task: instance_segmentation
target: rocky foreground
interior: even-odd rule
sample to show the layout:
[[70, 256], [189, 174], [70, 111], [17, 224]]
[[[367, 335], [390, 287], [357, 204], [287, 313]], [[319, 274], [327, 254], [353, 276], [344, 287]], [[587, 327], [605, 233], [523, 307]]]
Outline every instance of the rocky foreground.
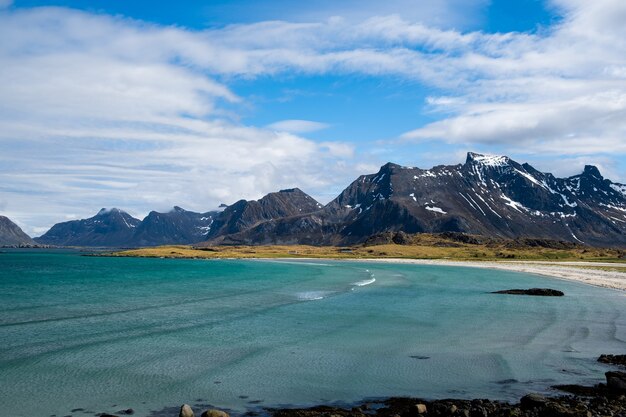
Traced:
[[[568, 394], [554, 397], [531, 393], [521, 398], [519, 403], [513, 404], [506, 402], [483, 399], [466, 400], [450, 399], [429, 401], [415, 398], [394, 398], [365, 402], [351, 408], [345, 408], [333, 406], [319, 406], [308, 408], [265, 409], [246, 413], [244, 417], [262, 416], [267, 417], [418, 417], [422, 416], [449, 417], [605, 417], [626, 417], [626, 371], [610, 371], [605, 373], [606, 383], [590, 387], [577, 385], [563, 385], [553, 387]], [[178, 417], [231, 417], [226, 411], [215, 409], [201, 410], [193, 410], [191, 406], [183, 404], [178, 411]], [[599, 362], [626, 367], [626, 355], [603, 355], [598, 358]], [[135, 414], [131, 409], [119, 411], [125, 415]], [[100, 417], [120, 417], [108, 414], [99, 414]], [[174, 412], [167, 416], [176, 417]]]

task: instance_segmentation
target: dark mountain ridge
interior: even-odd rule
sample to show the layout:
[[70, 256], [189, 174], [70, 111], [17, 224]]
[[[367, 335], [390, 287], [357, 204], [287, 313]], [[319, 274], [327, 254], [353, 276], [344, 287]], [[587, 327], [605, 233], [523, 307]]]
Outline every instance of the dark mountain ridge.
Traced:
[[626, 186], [604, 179], [596, 167], [586, 166], [582, 174], [566, 178], [557, 178], [549, 173], [542, 173], [528, 164], [520, 164], [505, 156], [483, 155], [469, 152], [464, 164], [447, 166], [441, 165], [427, 170], [387, 163], [375, 174], [362, 175], [345, 189], [340, 195], [320, 210], [308, 214], [261, 223], [249, 229], [210, 240], [206, 244], [312, 244], [317, 245], [362, 243], [370, 236], [378, 233], [400, 231], [415, 233], [461, 232], [506, 238], [528, 237], [560, 240], [599, 246], [626, 246]]
[[125, 244], [128, 246], [152, 246], [172, 244], [189, 244], [196, 243], [205, 239], [213, 224], [214, 218], [220, 213], [215, 211], [203, 213], [197, 213], [188, 211], [176, 206], [170, 212], [162, 213], [151, 211], [140, 223], [136, 228], [130, 241]]
[[0, 215], [0, 246], [28, 246], [36, 244], [21, 228], [7, 217]]
[[45, 235], [35, 239], [38, 243], [56, 245], [128, 247], [201, 243], [202, 247], [217, 244], [236, 245], [292, 244], [343, 245], [362, 243], [372, 236], [387, 232], [424, 233], [457, 232], [496, 238], [526, 238], [555, 240], [595, 246], [626, 247], [626, 186], [604, 178], [596, 167], [587, 165], [581, 174], [566, 178], [558, 178], [549, 173], [542, 173], [527, 163], [521, 164], [505, 156], [485, 155], [469, 152], [464, 164], [436, 166], [430, 169], [402, 166], [391, 163], [384, 164], [377, 173], [360, 176], [325, 207], [297, 188], [271, 193], [258, 200], [240, 200], [218, 212], [194, 213], [176, 207], [168, 213], [152, 212], [141, 221], [118, 209], [103, 210], [92, 218], [56, 224]]
[[298, 188], [271, 193], [260, 199], [251, 201], [241, 200], [230, 206], [226, 206], [223, 211], [213, 211], [202, 213], [191, 212], [176, 206], [166, 214], [152, 211], [141, 221], [118, 209], [103, 209], [93, 217], [87, 219], [70, 221], [56, 224], [45, 234], [35, 239], [39, 243], [60, 246], [115, 247], [130, 247], [153, 246], [173, 244], [191, 244], [201, 242], [212, 236], [226, 235], [249, 229], [268, 220], [287, 218], [291, 216], [309, 213], [322, 207], [319, 203]]
[[221, 236], [239, 233], [254, 227], [264, 222], [307, 214], [321, 209], [322, 205], [298, 188], [293, 188], [271, 193], [258, 200], [240, 200], [228, 207], [217, 217], [213, 226], [207, 236], [208, 240]]
[[140, 221], [122, 210], [115, 208], [109, 209], [103, 208], [93, 217], [86, 219], [68, 221], [56, 224], [47, 232], [43, 235], [35, 239], [36, 243], [59, 246], [77, 246], [108, 247], [123, 246], [126, 242], [130, 242]]

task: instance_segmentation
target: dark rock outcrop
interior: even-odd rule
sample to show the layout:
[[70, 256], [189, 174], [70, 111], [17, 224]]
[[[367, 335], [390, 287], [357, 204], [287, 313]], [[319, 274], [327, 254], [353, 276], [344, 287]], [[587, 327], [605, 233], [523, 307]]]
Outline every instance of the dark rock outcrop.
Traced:
[[516, 289], [504, 290], [492, 292], [494, 294], [504, 294], [519, 295], [542, 296], [564, 296], [564, 293], [558, 290], [551, 289], [547, 288], [532, 288], [530, 289]]
[[603, 363], [608, 364], [619, 365], [625, 367], [626, 367], [626, 355], [618, 355], [606, 354], [602, 354], [598, 359], [597, 361]]
[[438, 417], [472, 417], [476, 416], [487, 417], [581, 417], [622, 416], [626, 415], [626, 396], [610, 395], [597, 392], [589, 397], [575, 397], [569, 396], [547, 397], [537, 394], [530, 394], [522, 398], [518, 404], [482, 399], [467, 400], [449, 399], [430, 401], [412, 398], [392, 398], [382, 401], [375, 401], [357, 406], [350, 409], [337, 407], [321, 406], [303, 409], [288, 409], [268, 410], [273, 417], [390, 417], [401, 416], [406, 417], [424, 415]]
[[626, 394], [626, 372], [618, 371], [610, 371], [605, 374], [607, 382], [607, 386], [609, 390], [620, 392]]

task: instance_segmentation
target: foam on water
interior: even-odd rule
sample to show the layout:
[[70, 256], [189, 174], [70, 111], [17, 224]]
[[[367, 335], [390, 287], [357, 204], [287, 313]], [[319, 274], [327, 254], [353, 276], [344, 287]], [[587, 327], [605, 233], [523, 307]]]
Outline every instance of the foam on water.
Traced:
[[[365, 286], [370, 285], [376, 282], [376, 279], [374, 273], [372, 273], [369, 269], [365, 269], [365, 271], [369, 278], [355, 282], [351, 284], [357, 287], [361, 287]], [[354, 289], [355, 288], [351, 289], [354, 290]]]
[[306, 292], [301, 292], [296, 294], [297, 298], [300, 300], [307, 301], [323, 300], [329, 293], [325, 291], [304, 291]]

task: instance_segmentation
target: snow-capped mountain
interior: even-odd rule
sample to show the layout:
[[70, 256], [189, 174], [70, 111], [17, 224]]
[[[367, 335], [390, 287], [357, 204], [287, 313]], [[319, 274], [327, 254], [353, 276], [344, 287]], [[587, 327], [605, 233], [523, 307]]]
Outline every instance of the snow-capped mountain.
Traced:
[[363, 242], [372, 235], [390, 231], [413, 233], [463, 232], [487, 236], [508, 238], [527, 237], [561, 240], [598, 246], [626, 246], [626, 186], [604, 178], [595, 166], [586, 166], [581, 174], [567, 178], [556, 178], [552, 174], [540, 172], [528, 164], [520, 164], [505, 156], [483, 155], [469, 152], [464, 164], [434, 167], [427, 170], [387, 163], [377, 173], [360, 176], [335, 199], [323, 207], [311, 197], [297, 188], [271, 193], [256, 201], [241, 200], [218, 211], [203, 213], [190, 212], [177, 207], [167, 213], [152, 212], [141, 221], [118, 209], [102, 210], [93, 218], [57, 224], [35, 241], [43, 244], [75, 246], [151, 246], [165, 244], [187, 244], [205, 241], [204, 245], [217, 244], [351, 244]]
[[103, 209], [94, 217], [87, 219], [70, 221], [57, 224], [41, 237], [35, 239], [38, 243], [61, 246], [118, 247], [135, 247], [174, 244], [191, 244], [204, 241], [210, 237], [216, 237], [247, 230], [265, 221], [309, 213], [322, 207], [319, 203], [299, 189], [295, 188], [268, 194], [259, 200], [241, 200], [230, 206], [220, 207], [220, 210], [203, 213], [198, 213], [175, 207], [167, 213], [151, 212], [141, 221], [118, 209]]
[[348, 244], [361, 242], [374, 234], [389, 231], [404, 231], [409, 233], [454, 231], [508, 238], [527, 237], [555, 239], [604, 246], [626, 246], [626, 186], [604, 179], [596, 167], [586, 166], [582, 174], [567, 178], [556, 178], [552, 174], [540, 172], [528, 164], [520, 164], [505, 156], [483, 155], [469, 152], [465, 163], [451, 166], [437, 166], [427, 170], [387, 163], [375, 174], [361, 176], [325, 207], [312, 213], [259, 224], [255, 227], [222, 237], [219, 242], [237, 244], [281, 243]]
[[122, 246], [131, 240], [140, 221], [122, 210], [115, 208], [109, 209], [103, 208], [94, 216], [88, 219], [74, 220], [56, 224], [50, 230], [40, 237], [35, 238], [36, 243], [60, 246], [76, 246], [109, 247]]
[[184, 210], [176, 205], [172, 210], [166, 213], [160, 213], [152, 210], [141, 222], [136, 228], [132, 238], [129, 242], [125, 243], [126, 246], [151, 246], [173, 244], [190, 244], [199, 242], [205, 239], [210, 230], [215, 217], [220, 213], [216, 211], [200, 213]]

